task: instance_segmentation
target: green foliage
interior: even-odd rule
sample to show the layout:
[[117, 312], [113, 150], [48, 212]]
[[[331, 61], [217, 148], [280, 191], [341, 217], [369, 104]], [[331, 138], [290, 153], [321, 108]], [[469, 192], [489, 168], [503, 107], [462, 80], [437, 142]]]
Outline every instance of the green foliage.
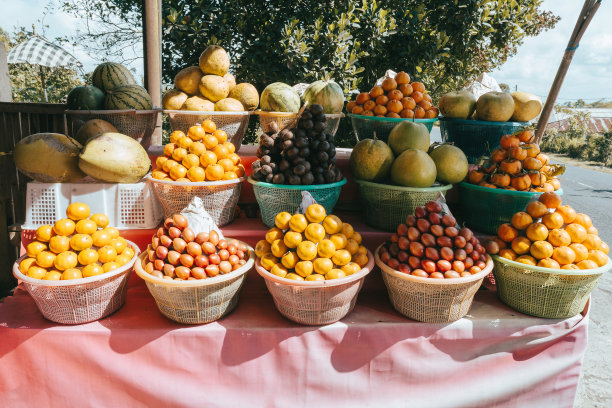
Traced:
[[[9, 64], [9, 76], [11, 84], [12, 94], [14, 102], [45, 102], [40, 73], [41, 67], [36, 65], [18, 64]], [[67, 94], [73, 87], [83, 84], [83, 80], [78, 76], [77, 72], [73, 69], [65, 67], [59, 67], [53, 68], [43, 67], [45, 74], [45, 83], [47, 88], [48, 102], [53, 103], [64, 102]], [[0, 28], [0, 40], [8, 50], [19, 44], [30, 36], [32, 32], [28, 32], [22, 27], [11, 35]]]

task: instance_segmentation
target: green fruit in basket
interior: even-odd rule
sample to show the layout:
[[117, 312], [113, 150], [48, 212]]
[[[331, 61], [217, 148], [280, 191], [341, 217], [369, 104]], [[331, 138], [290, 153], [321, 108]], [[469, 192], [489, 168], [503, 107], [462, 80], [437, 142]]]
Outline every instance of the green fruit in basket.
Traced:
[[514, 101], [514, 112], [511, 118], [512, 121], [526, 122], [531, 120], [538, 116], [542, 109], [542, 102], [537, 96], [526, 92], [517, 91], [512, 93], [511, 95]]
[[85, 85], [81, 86], [77, 86], [70, 91], [67, 96], [67, 107], [71, 110], [99, 110], [104, 109], [104, 101], [105, 95], [99, 88], [89, 85]]
[[437, 172], [437, 180], [443, 184], [455, 184], [464, 180], [468, 173], [469, 165], [467, 158], [463, 151], [458, 147], [448, 144], [444, 144], [437, 147], [429, 154], [435, 164]]
[[212, 102], [199, 96], [192, 96], [186, 100], [183, 106], [183, 109], [191, 111], [198, 111], [211, 112], [215, 110], [215, 104]]
[[342, 112], [344, 105], [344, 94], [342, 88], [336, 83], [332, 81], [326, 81], [320, 80], [312, 83], [307, 87], [302, 98], [303, 103], [307, 102], [311, 105], [316, 104], [323, 106], [323, 112], [326, 113], [333, 114]]
[[202, 96], [213, 102], [216, 102], [227, 97], [229, 93], [229, 85], [225, 79], [221, 76], [215, 75], [204, 75], [200, 82], [199, 89]]
[[87, 175], [99, 181], [114, 183], [136, 183], [147, 174], [151, 167], [151, 162], [145, 149], [134, 139], [128, 136], [118, 133], [103, 133], [92, 139], [88, 142], [79, 157], [78, 167]]
[[393, 152], [387, 144], [379, 140], [369, 139], [365, 139], [358, 142], [354, 147], [351, 154], [349, 162], [351, 173], [357, 179], [369, 181], [382, 181], [388, 178], [394, 158]]
[[107, 91], [105, 102], [105, 109], [110, 110], [123, 110], [127, 109], [144, 110], [148, 110], [152, 109], [153, 105], [152, 99], [146, 89], [138, 85], [123, 85]]
[[221, 47], [217, 45], [210, 45], [201, 53], [199, 60], [199, 67], [204, 74], [210, 74], [224, 76], [229, 71], [230, 61], [227, 52]]
[[229, 97], [236, 99], [240, 101], [244, 107], [244, 110], [254, 110], [258, 107], [259, 103], [259, 95], [257, 90], [252, 84], [248, 83], [240, 83], [230, 90]]
[[445, 94], [439, 101], [438, 106], [440, 111], [446, 118], [469, 119], [476, 109], [477, 98], [469, 91], [465, 90], [460, 90]]
[[215, 103], [215, 111], [243, 112], [244, 108], [241, 102], [236, 99], [230, 98], [225, 98]]
[[188, 98], [188, 95], [184, 92], [180, 90], [176, 89], [171, 89], [164, 93], [162, 100], [162, 105], [164, 109], [173, 110], [180, 110], [183, 106]]
[[487, 121], [504, 122], [510, 120], [514, 112], [515, 105], [514, 100], [510, 94], [503, 92], [490, 91], [480, 96], [477, 101], [476, 109], [476, 113], [479, 120]]
[[431, 187], [435, 182], [437, 173], [436, 166], [432, 158], [426, 153], [419, 149], [407, 149], [394, 160], [391, 170], [391, 178], [394, 184], [406, 187], [424, 188]]
[[43, 183], [74, 182], [86, 176], [78, 167], [78, 155], [82, 147], [77, 141], [65, 135], [53, 133], [39, 133], [28, 136], [21, 140], [15, 145], [13, 156], [15, 166], [25, 175]]
[[430, 145], [430, 136], [426, 126], [420, 123], [417, 123], [406, 120], [401, 122], [394, 127], [389, 134], [388, 143], [394, 154], [397, 156], [408, 149], [418, 149], [427, 152]]
[[75, 136], [76, 140], [83, 145], [85, 145], [89, 139], [102, 133], [109, 132], [118, 132], [114, 125], [108, 122], [101, 119], [93, 119], [84, 123], [78, 130]]
[[177, 89], [182, 91], [191, 96], [198, 94], [200, 81], [203, 75], [204, 75], [198, 66], [190, 66], [179, 71], [176, 75], [174, 79], [174, 85]]
[[112, 62], [106, 62], [97, 66], [92, 74], [92, 84], [103, 91], [107, 91], [123, 85], [135, 85], [136, 82], [131, 72], [127, 68], [120, 64]]
[[261, 94], [260, 103], [262, 111], [287, 112], [297, 113], [301, 106], [301, 102], [299, 94], [290, 86], [284, 83], [276, 82], [267, 86]]

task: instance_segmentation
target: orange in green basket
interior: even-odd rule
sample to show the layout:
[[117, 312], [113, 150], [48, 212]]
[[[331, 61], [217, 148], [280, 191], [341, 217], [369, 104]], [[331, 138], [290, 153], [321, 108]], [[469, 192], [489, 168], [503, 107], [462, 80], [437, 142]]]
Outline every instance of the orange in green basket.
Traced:
[[578, 268], [581, 269], [594, 269], [598, 267], [597, 263], [593, 262], [595, 261], [589, 260], [587, 259], [577, 263]]
[[554, 247], [552, 258], [561, 265], [571, 264], [575, 262], [576, 254], [572, 249], [567, 246], [560, 246], [555, 248]]
[[57, 254], [66, 251], [70, 250], [70, 239], [66, 236], [57, 235], [53, 236], [49, 242], [49, 249], [53, 252]]
[[547, 239], [549, 233], [548, 229], [544, 224], [540, 223], [533, 223], [528, 226], [526, 232], [526, 236], [532, 241], [543, 241]]
[[330, 258], [334, 255], [336, 251], [336, 247], [332, 241], [328, 239], [323, 239], [325, 240], [320, 241], [318, 245], [317, 251], [319, 256], [322, 257], [326, 258]]
[[588, 250], [596, 250], [600, 248], [602, 242], [599, 236], [592, 234], [587, 234], [586, 238], [585, 239], [582, 243]]
[[516, 212], [512, 217], [511, 221], [511, 225], [518, 230], [524, 230], [533, 222], [533, 218], [526, 212]]
[[564, 223], [563, 218], [559, 213], [553, 212], [554, 213], [549, 213], [543, 216], [541, 221], [549, 230], [561, 228], [562, 227]]
[[499, 251], [499, 256], [513, 261], [516, 260], [517, 256], [517, 255], [512, 249], [504, 248]]
[[521, 255], [514, 260], [517, 262], [518, 262], [531, 266], [536, 266], [537, 262], [535, 258], [529, 255]]
[[608, 262], [608, 258], [606, 254], [603, 251], [599, 250], [591, 250], [593, 251], [589, 251], [588, 257], [587, 259], [595, 262], [599, 267], [604, 266]]
[[302, 235], [298, 232], [292, 231], [288, 231], [284, 236], [283, 240], [287, 247], [290, 248], [295, 249], [302, 241]]
[[49, 242], [49, 241], [54, 234], [53, 227], [54, 226], [48, 225], [43, 225], [39, 227], [38, 228], [35, 233], [36, 240], [40, 241], [41, 242]]
[[307, 240], [300, 242], [297, 246], [297, 253], [300, 259], [304, 260], [309, 261], [317, 257], [317, 246], [312, 242]]
[[314, 223], [319, 223], [324, 220], [326, 216], [326, 212], [323, 206], [319, 204], [311, 204], [306, 210], [305, 215], [309, 222]]
[[505, 224], [501, 224], [498, 228], [498, 235], [503, 241], [507, 242], [511, 242], [518, 236], [518, 232], [512, 225], [508, 223], [503, 223]]
[[549, 242], [545, 241], [536, 241], [532, 243], [530, 250], [531, 255], [535, 258], [538, 259], [548, 258], [553, 256], [553, 246]]
[[313, 263], [309, 260], [305, 260], [298, 262], [295, 266], [295, 272], [299, 275], [305, 278], [306, 277], [310, 275], [313, 271]]
[[608, 245], [608, 244], [602, 241], [601, 245], [600, 246], [600, 250], [606, 254], [609, 254], [610, 249]]
[[561, 204], [561, 197], [555, 193], [553, 192], [546, 192], [539, 196], [539, 201], [546, 205], [548, 209], [549, 208], [554, 209], [558, 208]]
[[306, 228], [304, 232], [305, 237], [310, 241], [317, 243], [324, 239], [326, 234], [324, 227], [318, 223], [310, 223]]
[[527, 238], [522, 236], [520, 236], [516, 238], [511, 242], [511, 248], [516, 254], [521, 255], [529, 253], [531, 245], [531, 241]]
[[571, 206], [567, 205], [561, 205], [554, 211], [560, 214], [563, 218], [565, 224], [569, 224], [573, 222], [574, 222], [575, 219], [577, 214], [576, 212]]
[[581, 243], [586, 239], [587, 235], [587, 230], [580, 224], [576, 223], [572, 223], [565, 226], [565, 230], [568, 234], [570, 236], [571, 242], [577, 243]]
[[293, 231], [300, 233], [304, 231], [308, 225], [308, 222], [306, 218], [303, 214], [295, 214], [290, 218], [289, 223], [289, 228]]
[[96, 263], [86, 265], [83, 269], [82, 272], [83, 277], [89, 277], [99, 275], [103, 273], [104, 273], [103, 267]]
[[288, 269], [294, 269], [296, 264], [300, 261], [299, 257], [295, 251], [291, 251], [284, 254], [281, 259], [281, 263]]
[[539, 260], [536, 266], [541, 267], [556, 269], [560, 269], [561, 265], [555, 260], [551, 258], [545, 258], [540, 260]]
[[76, 267], [78, 263], [78, 257], [76, 253], [71, 251], [64, 251], [57, 255], [54, 261], [54, 265], [56, 269], [62, 271]]
[[574, 262], [577, 263], [584, 260], [588, 258], [588, 249], [583, 245], [579, 243], [572, 243], [569, 247], [575, 254], [575, 258]]
[[571, 239], [569, 233], [562, 229], [551, 229], [547, 239], [553, 246], [558, 247], [567, 246], [571, 244]]
[[534, 219], [538, 218], [540, 218], [543, 216], [548, 212], [548, 208], [544, 204], [539, 201], [532, 201], [527, 205], [526, 209], [530, 216], [531, 215]]

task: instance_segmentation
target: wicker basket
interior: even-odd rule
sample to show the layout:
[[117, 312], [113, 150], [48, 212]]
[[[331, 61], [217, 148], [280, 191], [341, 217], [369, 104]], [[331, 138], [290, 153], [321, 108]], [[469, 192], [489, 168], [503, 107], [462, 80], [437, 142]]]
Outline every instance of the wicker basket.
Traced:
[[158, 278], [146, 273], [143, 268], [144, 252], [139, 258], [135, 265], [134, 269], [138, 276], [144, 280], [161, 313], [170, 320], [185, 324], [203, 324], [217, 320], [232, 312], [238, 304], [239, 294], [245, 280], [247, 272], [253, 267], [255, 256], [253, 249], [249, 246], [249, 258], [246, 264], [240, 268], [227, 274], [199, 280], [176, 281]]
[[380, 267], [385, 284], [387, 288], [390, 300], [394, 308], [403, 315], [414, 320], [430, 323], [444, 323], [458, 320], [467, 314], [471, 306], [474, 296], [480, 287], [484, 278], [493, 270], [493, 261], [489, 258], [487, 265], [480, 273], [463, 278], [445, 279], [435, 279], [418, 277], [394, 270], [381, 261], [379, 257], [379, 251], [382, 245], [376, 249], [375, 258], [376, 265]]
[[157, 124], [159, 110], [95, 110], [91, 111], [85, 110], [66, 110], [65, 113], [72, 121], [76, 132], [85, 122], [93, 119], [102, 119], [112, 124], [121, 133], [129, 136], [135, 139], [146, 149], [151, 145], [151, 136]]
[[526, 122], [499, 122], [468, 120], [440, 117], [440, 126], [442, 141], [447, 142], [451, 142], [465, 153], [468, 159], [469, 163], [476, 163], [481, 156], [487, 156], [497, 147], [502, 136], [516, 132], [525, 126]]
[[355, 179], [360, 193], [361, 201], [364, 205], [366, 223], [372, 227], [386, 231], [392, 232], [396, 230], [398, 224], [405, 222], [407, 216], [413, 214], [416, 207], [423, 206], [428, 202], [436, 199], [439, 193], [445, 194], [447, 190], [451, 189], [452, 185], [444, 185], [426, 188], [415, 188], [381, 184]]
[[282, 315], [288, 319], [303, 325], [323, 325], [333, 323], [343, 318], [353, 310], [360, 290], [366, 275], [374, 268], [374, 261], [372, 253], [368, 251], [369, 260], [367, 265], [359, 272], [344, 278], [324, 281], [297, 281], [280, 277], [272, 274], [262, 267], [258, 259], [255, 265], [257, 272], [263, 277], [277, 309]]
[[296, 212], [302, 201], [301, 191], [308, 191], [318, 203], [324, 207], [327, 213], [332, 213], [337, 202], [343, 185], [347, 182], [346, 178], [338, 182], [328, 184], [314, 185], [281, 185], [256, 181], [249, 177], [248, 180], [253, 186], [253, 190], [260, 209], [261, 217], [264, 224], [270, 228], [275, 225], [275, 218], [278, 213], [285, 211], [292, 214]]
[[437, 118], [429, 119], [416, 119], [398, 118], [376, 117], [360, 115], [349, 114], [353, 128], [357, 141], [369, 138], [373, 139], [375, 135], [377, 139], [387, 142], [391, 130], [399, 123], [403, 121], [407, 121], [424, 124], [430, 133], [434, 123], [438, 120]]
[[238, 202], [242, 185], [245, 177], [229, 180], [206, 182], [179, 182], [154, 179], [149, 174], [148, 179], [153, 185], [154, 191], [162, 207], [165, 218], [180, 212], [188, 206], [194, 196], [200, 197], [203, 201], [205, 208], [212, 218], [217, 226], [222, 226], [228, 224], [233, 221], [236, 206]]
[[[460, 215], [468, 227], [480, 232], [490, 234], [496, 234], [499, 226], [501, 224], [510, 222], [512, 217], [516, 212], [523, 211], [532, 197], [543, 194], [539, 192], [530, 192], [499, 189], [475, 185], [465, 182], [459, 184]], [[563, 190], [560, 189], [554, 192], [559, 195], [563, 195]]]
[[[263, 132], [266, 133], [270, 131], [270, 127], [273, 122], [276, 122], [280, 130], [291, 124], [291, 122], [295, 120], [297, 113], [277, 112], [269, 112], [258, 110], [258, 111], [253, 112], [259, 116], [260, 126]], [[336, 114], [325, 114], [327, 120], [326, 123], [325, 133], [331, 133], [334, 137], [339, 127], [340, 121], [344, 116], [343, 112]]]
[[81, 324], [101, 319], [113, 313], [123, 306], [126, 298], [128, 282], [134, 264], [140, 251], [133, 242], [128, 241], [128, 245], [134, 249], [135, 255], [130, 262], [110, 272], [91, 277], [71, 280], [50, 281], [30, 278], [19, 271], [19, 264], [27, 255], [20, 257], [13, 266], [13, 275], [22, 282], [27, 291], [32, 297], [41, 313], [46, 319], [63, 324]]
[[228, 136], [228, 141], [235, 145], [236, 153], [240, 149], [244, 135], [248, 127], [251, 113], [247, 111], [241, 112], [211, 112], [189, 111], [165, 110], [162, 112], [168, 115], [172, 130], [179, 130], [186, 133], [191, 126], [201, 123], [208, 119], [212, 120], [216, 124], [217, 128], [225, 131]]
[[553, 269], [527, 265], [500, 257], [498, 255], [493, 256], [495, 264], [493, 271], [500, 300], [513, 309], [526, 314], [546, 318], [560, 319], [574, 316], [583, 311], [591, 292], [596, 286], [602, 274], [612, 269], [612, 260], [608, 259], [608, 263], [604, 266], [596, 269], [582, 270], [573, 270]]

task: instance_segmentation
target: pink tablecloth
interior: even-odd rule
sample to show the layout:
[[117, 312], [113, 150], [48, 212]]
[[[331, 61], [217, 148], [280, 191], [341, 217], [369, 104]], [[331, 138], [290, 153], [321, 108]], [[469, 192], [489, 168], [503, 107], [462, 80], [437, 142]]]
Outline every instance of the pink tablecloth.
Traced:
[[57, 325], [43, 319], [29, 295], [20, 288], [0, 304], [0, 392], [3, 406], [113, 406], [298, 407], [413, 406], [442, 407], [543, 406], [572, 407], [586, 343], [588, 317], [584, 314], [563, 320], [548, 320], [525, 316], [502, 305], [491, 291], [481, 290], [477, 295], [469, 315], [452, 324], [424, 324], [405, 319], [391, 308], [384, 292], [379, 289], [380, 272], [375, 270], [367, 279], [375, 282], [362, 291], [355, 310], [340, 322], [322, 327], [306, 327], [291, 323], [279, 315], [260, 277], [253, 270], [249, 273], [238, 308], [228, 317], [207, 325], [185, 326], [170, 322], [160, 314], [144, 283], [133, 273], [125, 306], [113, 315], [100, 321], [78, 326]]

